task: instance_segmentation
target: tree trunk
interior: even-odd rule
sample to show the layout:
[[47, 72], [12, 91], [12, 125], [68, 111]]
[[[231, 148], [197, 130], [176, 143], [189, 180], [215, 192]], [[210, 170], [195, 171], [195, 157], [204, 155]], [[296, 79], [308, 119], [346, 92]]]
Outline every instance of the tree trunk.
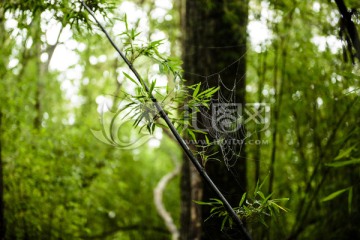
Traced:
[[4, 240], [6, 231], [4, 212], [4, 196], [3, 198], [4, 193], [3, 172], [3, 168], [2, 149], [2, 113], [0, 108], [0, 110], [0, 153], [0, 240]]
[[[4, 212], [4, 184], [3, 167], [4, 167], [2, 155], [2, 150], [3, 144], [2, 140], [3, 136], [3, 128], [2, 124], [3, 114], [3, 110], [1, 106], [0, 109], [0, 240], [4, 240], [6, 235], [6, 226]], [[6, 56], [4, 52], [0, 61], [0, 68], [4, 68], [0, 71], [1, 80], [5, 76], [6, 72]], [[4, 33], [5, 32], [5, 28], [4, 23], [5, 25], [4, 14], [4, 9], [0, 9], [0, 32]], [[6, 48], [5, 44], [4, 44], [6, 40], [7, 34], [1, 34], [0, 41], [3, 48]], [[3, 98], [1, 98], [1, 103], [3, 100]]]
[[[232, 87], [236, 83], [236, 103], [245, 105], [245, 84], [246, 62], [245, 58], [246, 48], [246, 32], [248, 9], [248, 0], [200, 0], [196, 1], [186, 0], [183, 17], [183, 27], [184, 31], [183, 47], [184, 77], [189, 85], [204, 81], [204, 76], [208, 76], [227, 68], [228, 70], [221, 73], [222, 82], [228, 87]], [[192, 170], [191, 164], [184, 158], [181, 183], [182, 196], [181, 230], [181, 239], [240, 239], [240, 233], [236, 231], [221, 231], [221, 219], [212, 218], [204, 222], [210, 215], [209, 208], [196, 205], [191, 201], [196, 200], [208, 201], [212, 198], [217, 198], [209, 189], [203, 185], [197, 173]], [[237, 206], [246, 187], [246, 167], [244, 146], [237, 146], [233, 149], [242, 156], [233, 167], [228, 170], [224, 163], [221, 151], [215, 156], [220, 161], [209, 161], [206, 165], [206, 170], [215, 183], [227, 198], [232, 206]], [[218, 81], [208, 81], [209, 87], [218, 86]], [[240, 59], [233, 69], [231, 64]]]
[[347, 43], [353, 47], [355, 51], [354, 56], [358, 58], [359, 62], [360, 60], [360, 41], [358, 32], [355, 24], [352, 19], [352, 15], [354, 14], [353, 10], [349, 11], [346, 6], [343, 0], [335, 0], [336, 3], [340, 13], [343, 22], [342, 24], [344, 25], [343, 28], [346, 28], [347, 33], [352, 41]]

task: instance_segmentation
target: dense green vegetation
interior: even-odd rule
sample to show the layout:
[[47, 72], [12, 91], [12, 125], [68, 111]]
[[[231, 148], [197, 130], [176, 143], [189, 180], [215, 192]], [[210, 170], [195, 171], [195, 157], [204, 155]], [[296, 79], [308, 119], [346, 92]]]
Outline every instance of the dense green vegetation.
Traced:
[[[78, 1], [24, 1], [10, 0], [0, 2], [0, 131], [0, 221], [1, 239], [177, 239], [185, 229], [180, 215], [189, 214], [181, 202], [181, 194], [188, 194], [182, 186], [179, 167], [183, 162], [182, 151], [154, 108], [142, 105], [149, 97], [111, 46], [102, 32]], [[246, 127], [252, 134], [243, 150], [246, 155], [246, 176], [237, 176], [242, 185], [237, 194], [232, 191], [239, 186], [221, 189], [230, 200], [233, 194], [241, 201], [235, 207], [253, 239], [360, 239], [360, 151], [359, 56], [360, 6], [358, 1], [273, 1], [234, 1], [223, 1], [225, 21], [245, 41], [243, 24], [239, 24], [236, 7], [248, 9], [246, 61], [246, 96], [242, 95], [247, 103], [264, 103], [270, 108], [267, 127], [250, 124]], [[187, 60], [183, 65], [188, 70], [190, 63], [202, 65], [201, 54], [185, 55], [190, 48], [183, 48], [184, 38], [189, 37], [189, 28], [184, 28], [186, 1], [105, 1], [86, 1], [119, 47], [132, 62], [186, 139], [212, 141], [183, 120], [182, 107], [186, 102], [193, 106], [207, 107], [217, 88], [204, 88], [205, 84], [197, 85], [194, 76], [220, 72], [221, 69], [207, 69], [202, 72], [182, 73], [180, 59]], [[212, 214], [207, 207], [203, 209], [205, 216], [220, 217], [220, 224], [204, 225], [202, 239], [211, 239], [209, 227], [220, 229], [231, 239], [230, 220], [217, 199], [192, 199], [200, 202], [191, 206], [196, 209], [209, 205], [215, 207]], [[212, 32], [209, 41], [199, 41], [209, 45], [198, 48], [218, 48], [224, 55], [236, 56], [237, 46], [230, 44], [217, 45], [216, 32]], [[205, 161], [214, 161], [223, 165], [215, 180], [234, 172], [228, 170], [221, 156], [195, 150], [192, 146], [195, 155]], [[217, 5], [211, 0], [199, 0], [207, 10]], [[216, 66], [230, 66], [234, 60], [227, 61], [221, 58]], [[116, 116], [118, 105], [129, 110]], [[172, 217], [163, 221], [164, 213]], [[278, 202], [281, 197], [290, 200]], [[125, 146], [139, 139], [142, 141]]]

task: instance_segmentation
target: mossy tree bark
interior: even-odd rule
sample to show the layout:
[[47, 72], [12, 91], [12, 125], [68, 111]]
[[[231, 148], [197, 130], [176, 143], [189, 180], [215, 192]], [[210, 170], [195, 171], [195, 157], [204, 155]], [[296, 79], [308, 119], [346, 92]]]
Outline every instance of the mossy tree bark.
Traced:
[[[183, 45], [184, 77], [190, 85], [205, 80], [189, 73], [194, 73], [205, 76], [218, 72], [228, 67], [239, 58], [240, 61], [234, 70], [222, 72], [221, 79], [226, 86], [233, 86], [235, 79], [237, 80], [236, 91], [236, 103], [245, 104], [246, 42], [246, 31], [248, 15], [248, 0], [200, 0], [196, 1], [188, 0], [184, 3], [183, 20]], [[204, 185], [196, 172], [184, 157], [181, 185], [182, 195], [181, 232], [181, 239], [228, 239], [232, 237], [240, 240], [240, 234], [236, 231], [220, 231], [222, 219], [213, 218], [203, 222], [210, 214], [208, 207], [200, 207], [191, 201], [196, 200], [207, 201], [211, 198], [217, 197]], [[242, 156], [229, 171], [225, 165], [220, 150], [216, 157], [219, 161], [209, 161], [206, 165], [206, 170], [215, 183], [225, 195], [232, 206], [237, 206], [246, 187], [246, 167], [244, 146], [241, 148], [234, 146], [235, 150]], [[209, 81], [210, 87], [219, 85], [217, 81]]]

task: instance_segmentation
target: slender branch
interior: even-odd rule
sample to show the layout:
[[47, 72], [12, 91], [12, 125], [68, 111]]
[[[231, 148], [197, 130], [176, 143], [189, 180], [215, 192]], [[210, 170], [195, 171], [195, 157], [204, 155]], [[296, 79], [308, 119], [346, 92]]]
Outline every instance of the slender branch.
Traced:
[[[272, 192], [274, 175], [274, 165], [275, 163], [277, 146], [278, 124], [279, 113], [280, 103], [278, 96], [279, 95], [278, 90], [278, 55], [279, 45], [275, 43], [275, 58], [274, 62], [275, 62], [273, 77], [273, 83], [275, 91], [274, 97], [278, 103], [276, 105], [275, 103], [274, 116], [274, 126], [272, 132], [272, 144], [270, 161], [269, 172], [269, 179], [268, 192], [270, 193]], [[278, 29], [276, 26], [275, 30], [278, 31]]]
[[48, 71], [49, 67], [51, 61], [56, 48], [59, 44], [60, 42], [60, 38], [63, 31], [65, 27], [63, 26], [61, 26], [61, 28], [56, 39], [56, 40], [55, 44], [51, 45], [50, 43], [45, 52], [48, 54], [48, 59], [45, 64], [45, 68], [44, 66], [45, 71]]
[[172, 240], [178, 240], [180, 235], [178, 230], [170, 214], [165, 208], [163, 201], [163, 193], [168, 183], [177, 176], [180, 172], [181, 168], [180, 164], [176, 164], [175, 158], [173, 161], [175, 165], [175, 168], [164, 176], [161, 179], [158, 183], [154, 190], [154, 203], [158, 213], [162, 218], [164, 221], [167, 228], [171, 234], [172, 236]]
[[149, 88], [132, 64], [120, 50], [111, 38], [109, 34], [102, 25], [97, 19], [91, 9], [87, 6], [83, 0], [80, 2], [94, 19], [100, 28], [104, 33], [111, 44], [131, 70], [137, 79], [144, 88], [158, 111], [160, 115], [164, 120], [172, 133], [176, 139], [187, 156], [193, 164], [201, 176], [204, 180], [219, 198], [222, 202], [229, 215], [233, 218], [234, 221], [238, 226], [245, 238], [250, 240], [251, 238], [239, 216], [236, 213], [227, 200], [214, 183], [198, 160], [195, 157], [187, 145], [184, 140], [180, 135], [163, 109], [156, 99], [152, 94], [149, 89]]

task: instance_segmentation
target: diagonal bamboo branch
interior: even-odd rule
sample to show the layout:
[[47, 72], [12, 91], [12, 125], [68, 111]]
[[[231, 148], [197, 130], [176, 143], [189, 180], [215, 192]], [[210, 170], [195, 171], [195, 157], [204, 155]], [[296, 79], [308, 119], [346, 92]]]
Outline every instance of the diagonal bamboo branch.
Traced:
[[152, 94], [149, 88], [132, 64], [120, 50], [111, 38], [109, 34], [99, 21], [98, 21], [93, 12], [86, 4], [83, 0], [80, 0], [81, 3], [85, 8], [88, 12], [94, 19], [97, 24], [106, 36], [109, 41], [114, 48], [133, 73], [139, 82], [144, 88], [147, 93], [148, 93], [149, 97], [158, 111], [160, 115], [164, 120], [172, 133], [183, 150], [187, 156], [193, 164], [203, 179], [219, 198], [222, 202], [226, 210], [231, 217], [239, 228], [244, 237], [244, 239], [251, 240], [251, 238], [245, 227], [243, 223], [229, 203], [225, 197], [218, 188], [206, 172], [202, 165], [198, 161], [176, 129], [167, 115], [157, 100]]

